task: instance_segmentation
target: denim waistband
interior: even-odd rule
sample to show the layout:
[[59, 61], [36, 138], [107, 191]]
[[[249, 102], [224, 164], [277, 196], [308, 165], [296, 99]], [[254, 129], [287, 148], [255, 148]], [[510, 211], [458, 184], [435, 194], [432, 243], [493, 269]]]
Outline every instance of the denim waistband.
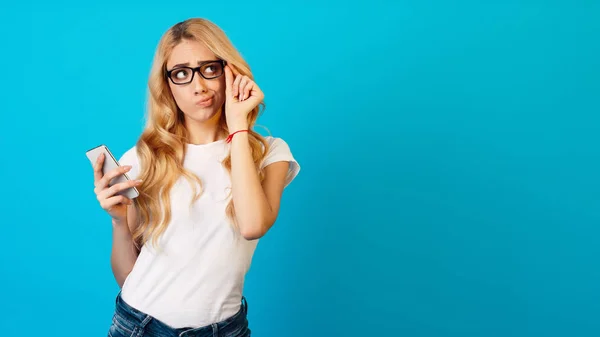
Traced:
[[120, 291], [116, 299], [116, 314], [126, 321], [120, 324], [130, 325], [126, 327], [131, 330], [143, 330], [151, 335], [153, 332], [161, 336], [166, 335], [182, 337], [197, 337], [214, 336], [219, 335], [228, 331], [233, 331], [242, 325], [247, 325], [247, 311], [248, 307], [246, 299], [243, 295], [240, 309], [236, 314], [222, 321], [198, 328], [173, 328], [161, 321], [131, 306], [122, 299]]

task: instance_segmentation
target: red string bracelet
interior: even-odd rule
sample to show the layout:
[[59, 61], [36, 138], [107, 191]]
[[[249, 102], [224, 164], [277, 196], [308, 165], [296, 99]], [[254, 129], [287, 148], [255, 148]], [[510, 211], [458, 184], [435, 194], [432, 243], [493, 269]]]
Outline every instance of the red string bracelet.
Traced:
[[249, 132], [249, 130], [240, 130], [236, 131], [232, 133], [227, 137], [226, 142], [229, 143], [230, 143], [233, 137], [236, 133], [243, 132]]

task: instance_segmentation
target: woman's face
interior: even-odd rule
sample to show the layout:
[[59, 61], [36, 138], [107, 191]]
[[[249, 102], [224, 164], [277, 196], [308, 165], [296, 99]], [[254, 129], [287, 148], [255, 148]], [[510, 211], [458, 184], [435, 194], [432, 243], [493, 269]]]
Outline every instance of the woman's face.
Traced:
[[[209, 120], [219, 113], [225, 101], [225, 80], [223, 64], [203, 43], [189, 40], [183, 40], [173, 50], [166, 64], [167, 71], [171, 73], [167, 81], [177, 105], [187, 118], [200, 122]], [[185, 67], [195, 68], [200, 66], [200, 71], [207, 79], [199, 75], [198, 71], [194, 71]]]

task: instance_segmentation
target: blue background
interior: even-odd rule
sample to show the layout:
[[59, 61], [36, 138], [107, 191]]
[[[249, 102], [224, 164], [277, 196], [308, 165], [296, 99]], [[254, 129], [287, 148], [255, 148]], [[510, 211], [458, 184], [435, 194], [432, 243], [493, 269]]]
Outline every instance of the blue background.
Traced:
[[159, 4], [54, 5], [26, 2], [0, 5], [2, 52], [0, 147], [2, 158], [0, 273], [0, 324], [3, 336], [106, 336], [118, 289], [110, 270], [111, 224], [94, 197], [92, 168], [84, 153], [91, 147], [104, 142], [119, 156], [134, 144], [142, 130], [147, 78], [157, 40], [171, 25], [193, 16], [206, 17], [221, 26], [246, 58], [266, 95], [267, 109], [259, 121], [274, 135], [285, 139], [302, 166], [301, 173], [285, 192], [278, 224], [260, 242], [246, 284], [251, 329], [256, 336], [595, 336], [600, 334], [599, 192], [600, 146], [600, 4], [596, 1], [428, 1], [300, 2], [282, 5], [259, 0], [251, 2], [165, 2]]

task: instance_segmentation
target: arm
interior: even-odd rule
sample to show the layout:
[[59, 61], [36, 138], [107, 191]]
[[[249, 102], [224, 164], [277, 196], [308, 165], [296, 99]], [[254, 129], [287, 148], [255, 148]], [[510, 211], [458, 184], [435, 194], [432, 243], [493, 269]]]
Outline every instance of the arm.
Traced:
[[242, 235], [248, 240], [258, 239], [266, 234], [276, 220], [285, 183], [285, 178], [290, 165], [287, 161], [281, 161], [268, 165], [265, 169], [265, 179], [261, 185], [252, 157], [247, 133], [238, 133], [233, 138], [231, 144], [231, 171], [232, 195], [236, 213], [236, 219]]
[[125, 280], [133, 268], [139, 254], [139, 252], [135, 246], [131, 234], [134, 229], [130, 224], [136, 224], [135, 206], [127, 206], [127, 217], [125, 223], [113, 220], [113, 236], [111, 256], [111, 265], [114, 277], [121, 289]]
[[[285, 184], [285, 180], [289, 166], [289, 162], [279, 161], [272, 163], [265, 168], [265, 178], [261, 186], [258, 174], [253, 161], [247, 132], [236, 133], [231, 142], [231, 178], [233, 203], [235, 207], [236, 221], [243, 236], [248, 240], [257, 239], [263, 236], [269, 230], [276, 220], [279, 209], [280, 201]], [[258, 106], [264, 99], [264, 95], [258, 86], [248, 76], [237, 74], [234, 82], [232, 68], [227, 64], [225, 68], [226, 86], [226, 95], [225, 110], [227, 126], [230, 133], [240, 130], [248, 129], [248, 115], [250, 111]]]

